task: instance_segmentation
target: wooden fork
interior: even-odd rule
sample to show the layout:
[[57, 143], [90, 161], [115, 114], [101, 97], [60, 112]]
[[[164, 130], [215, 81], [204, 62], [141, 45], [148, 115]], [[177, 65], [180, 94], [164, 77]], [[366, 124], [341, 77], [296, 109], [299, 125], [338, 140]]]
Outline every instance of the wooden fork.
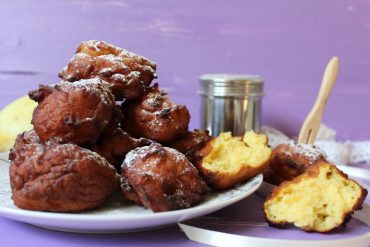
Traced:
[[331, 91], [336, 81], [338, 73], [339, 61], [338, 57], [332, 57], [326, 67], [319, 92], [315, 102], [310, 112], [306, 118], [301, 128], [298, 139], [298, 143], [313, 144], [317, 136], [321, 121], [323, 112], [325, 106]]

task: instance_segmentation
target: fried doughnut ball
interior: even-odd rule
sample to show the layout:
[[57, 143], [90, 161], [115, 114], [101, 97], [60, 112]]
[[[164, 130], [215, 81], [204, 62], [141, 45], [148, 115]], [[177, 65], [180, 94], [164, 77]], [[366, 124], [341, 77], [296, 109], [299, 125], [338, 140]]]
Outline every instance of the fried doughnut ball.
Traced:
[[104, 129], [110, 121], [115, 104], [113, 95], [111, 93], [108, 84], [99, 79], [80, 80], [75, 83], [63, 82], [53, 85], [46, 86], [42, 85], [36, 90], [29, 93], [30, 98], [39, 103], [34, 112], [32, 121], [35, 130], [43, 143], [54, 137], [60, 138], [60, 142], [71, 142], [80, 145], [94, 144]]
[[118, 181], [118, 177], [116, 171], [104, 158], [93, 152], [73, 144], [59, 144], [51, 142], [43, 144], [38, 142], [34, 132], [30, 131], [19, 135], [9, 157], [11, 161], [10, 172], [10, 181], [13, 195], [12, 198], [16, 206], [24, 209], [60, 212], [72, 212], [85, 210], [97, 207], [103, 203], [116, 187]]
[[111, 121], [105, 129], [101, 136], [99, 138], [96, 144], [93, 145], [91, 149], [99, 154], [108, 160], [111, 164], [115, 166], [118, 171], [119, 171], [125, 156], [128, 152], [137, 147], [147, 145], [151, 142], [144, 138], [137, 139], [130, 136], [125, 132], [121, 128], [121, 124], [123, 120], [123, 115], [118, 107], [114, 109], [113, 115]]
[[196, 129], [193, 131], [189, 131], [184, 135], [169, 143], [168, 142], [168, 146], [177, 150], [184, 154], [190, 162], [194, 164], [201, 158], [199, 154], [198, 153], [212, 138], [209, 134], [208, 130], [200, 130]]
[[208, 191], [207, 185], [198, 174], [197, 170], [186, 158], [183, 154], [174, 149], [163, 146], [157, 143], [154, 143], [149, 146], [140, 147], [135, 149], [128, 153], [122, 166], [122, 177], [121, 190], [125, 197], [134, 201], [140, 201], [141, 204], [155, 212], [174, 210], [183, 208], [187, 208], [202, 201]]
[[292, 224], [306, 231], [323, 232], [329, 232], [340, 226], [344, 226], [348, 221], [354, 211], [360, 209], [363, 202], [367, 194], [366, 190], [353, 180], [348, 179], [347, 175], [342, 172], [334, 165], [324, 161], [320, 161], [309, 167], [306, 172], [290, 181], [286, 181], [274, 189], [264, 203], [264, 210], [265, 216], [270, 225], [281, 228], [287, 225]]
[[78, 48], [76, 53], [73, 58], [69, 61], [67, 66], [59, 73], [59, 77], [67, 81], [73, 82], [82, 79], [87, 79], [97, 77], [109, 82], [112, 86], [112, 90], [116, 100], [129, 99], [135, 99], [141, 96], [145, 88], [149, 86], [152, 80], [157, 77], [156, 72], [156, 64], [148, 59], [103, 41], [90, 40], [92, 41], [83, 42]]
[[127, 121], [123, 121], [123, 129], [133, 136], [147, 138], [162, 143], [166, 143], [186, 134], [190, 119], [190, 115], [185, 105], [178, 105], [172, 102], [168, 97], [166, 92], [158, 89], [158, 84], [155, 84], [154, 86], [148, 89], [146, 94], [138, 100], [132, 101], [125, 101], [122, 106], [122, 111]]
[[[290, 180], [302, 174], [309, 167], [317, 162], [326, 160], [324, 152], [317, 147], [313, 145], [307, 144], [302, 144], [291, 141], [290, 142], [281, 144], [276, 147], [273, 151], [272, 159], [270, 163], [270, 167], [271, 171], [266, 171], [272, 173], [276, 173], [276, 175], [270, 174], [270, 178], [271, 177], [279, 178], [280, 177], [286, 180]], [[282, 179], [277, 179], [276, 184], [280, 183]]]

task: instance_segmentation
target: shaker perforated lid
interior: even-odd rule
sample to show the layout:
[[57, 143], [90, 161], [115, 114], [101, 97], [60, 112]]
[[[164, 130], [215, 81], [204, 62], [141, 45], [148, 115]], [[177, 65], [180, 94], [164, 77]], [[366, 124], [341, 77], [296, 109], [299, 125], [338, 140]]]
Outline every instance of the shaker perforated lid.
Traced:
[[200, 90], [197, 92], [201, 95], [213, 96], [226, 97], [258, 97], [263, 96], [263, 85], [264, 81], [261, 77], [257, 75], [219, 74], [205, 74], [200, 77]]

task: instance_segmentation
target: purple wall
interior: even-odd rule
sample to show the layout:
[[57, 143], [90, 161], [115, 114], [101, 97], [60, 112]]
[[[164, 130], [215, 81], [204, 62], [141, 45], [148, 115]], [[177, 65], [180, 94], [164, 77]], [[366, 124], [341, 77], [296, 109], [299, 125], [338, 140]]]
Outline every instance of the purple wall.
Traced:
[[206, 73], [254, 73], [262, 75], [266, 80], [263, 110], [264, 123], [278, 127], [291, 134], [296, 134], [305, 116], [310, 109], [319, 87], [324, 66], [332, 55], [338, 55], [341, 60], [339, 79], [325, 110], [324, 122], [337, 129], [341, 138], [370, 139], [370, 0], [306, 1], [287, 0], [283, 1], [216, 1], [212, 0], [194, 1], [173, 0], [169, 1], [120, 1], [116, 0], [100, 1], [81, 0], [59, 1], [0, 1], [0, 107], [41, 83], [58, 82], [57, 73], [67, 62], [80, 42], [89, 39], [106, 40], [150, 58], [158, 63], [159, 83], [169, 91], [174, 100], [188, 105], [193, 116], [192, 127], [198, 127], [198, 97], [196, 93], [199, 75]]

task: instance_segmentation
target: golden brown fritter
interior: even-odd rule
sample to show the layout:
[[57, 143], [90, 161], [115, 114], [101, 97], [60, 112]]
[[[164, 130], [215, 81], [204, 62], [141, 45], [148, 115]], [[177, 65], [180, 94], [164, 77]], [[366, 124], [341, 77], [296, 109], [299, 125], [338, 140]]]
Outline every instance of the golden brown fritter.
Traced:
[[105, 129], [101, 136], [99, 138], [96, 144], [93, 145], [91, 149], [99, 154], [108, 160], [111, 164], [115, 166], [119, 172], [124, 158], [127, 153], [133, 149], [140, 146], [149, 145], [150, 141], [144, 138], [137, 139], [130, 136], [125, 132], [121, 128], [121, 124], [123, 120], [123, 116], [122, 113], [118, 107], [116, 107], [113, 113], [111, 121]]
[[52, 142], [48, 142], [44, 144], [37, 142], [37, 138], [32, 130], [19, 135], [16, 141], [15, 147], [11, 151], [9, 157], [11, 164], [9, 172], [14, 204], [19, 207], [25, 209], [45, 211], [66, 212], [80, 211], [94, 208], [102, 204], [106, 198], [110, 195], [117, 185], [118, 176], [115, 170], [104, 158], [93, 152], [73, 144], [59, 144]]
[[157, 77], [156, 72], [156, 64], [148, 59], [103, 41], [90, 40], [92, 41], [83, 42], [78, 48], [73, 58], [69, 61], [67, 66], [58, 75], [64, 80], [72, 82], [83, 79], [87, 79], [97, 77], [109, 82], [112, 86], [112, 90], [117, 100], [128, 99], [136, 99], [142, 94], [145, 88], [149, 86], [152, 80]]
[[268, 139], [266, 135], [262, 134], [256, 134], [253, 130], [245, 133], [244, 137], [233, 137], [230, 132], [222, 133], [217, 137], [210, 141], [199, 153], [201, 155], [202, 159], [197, 162], [196, 166], [200, 172], [201, 175], [209, 186], [217, 190], [222, 190], [231, 188], [239, 183], [244, 182], [260, 173], [268, 167], [271, 158], [272, 152], [271, 148], [268, 145]]
[[317, 147], [313, 145], [305, 144], [301, 144], [291, 141], [291, 142], [278, 145], [273, 151], [273, 155], [270, 164], [271, 173], [276, 173], [277, 177], [281, 177], [286, 180], [290, 180], [303, 173], [307, 168], [321, 160], [325, 160], [325, 154]]
[[201, 157], [198, 153], [212, 138], [209, 134], [208, 130], [200, 130], [196, 129], [193, 131], [188, 131], [185, 135], [180, 137], [173, 141], [167, 144], [168, 146], [177, 150], [184, 154], [188, 159], [191, 163], [195, 164]]
[[189, 207], [199, 203], [204, 197], [208, 190], [206, 183], [200, 177], [197, 170], [186, 158], [183, 154], [174, 149], [163, 146], [157, 143], [154, 143], [149, 146], [140, 147], [133, 150], [127, 154], [122, 169], [123, 180], [121, 185], [122, 191], [125, 197], [134, 201], [138, 198], [141, 204], [155, 212], [174, 210]]
[[138, 137], [142, 137], [163, 143], [171, 141], [186, 134], [190, 119], [190, 115], [187, 109], [184, 105], [177, 105], [170, 100], [165, 92], [158, 89], [158, 84], [155, 84], [153, 87], [149, 88], [144, 96], [137, 100], [133, 101], [125, 101], [122, 106], [122, 111], [126, 120], [123, 123], [123, 129], [133, 136]]
[[272, 226], [281, 228], [287, 225], [292, 224], [306, 231], [313, 232], [329, 232], [340, 226], [344, 226], [350, 219], [352, 213], [360, 208], [367, 194], [366, 190], [353, 180], [348, 179], [348, 176], [339, 170], [336, 166], [325, 161], [318, 161], [317, 163], [310, 166], [304, 173], [290, 181], [284, 182], [273, 190], [264, 203], [264, 212], [267, 222]]
[[36, 131], [42, 142], [45, 142], [55, 137], [60, 139], [60, 142], [71, 142], [80, 145], [94, 144], [111, 119], [112, 113], [115, 106], [114, 98], [110, 91], [108, 84], [99, 79], [80, 80], [76, 83], [64, 82], [64, 81], [54, 85], [45, 86], [41, 85], [38, 90], [29, 92], [29, 97], [39, 103], [34, 112], [32, 122]]

